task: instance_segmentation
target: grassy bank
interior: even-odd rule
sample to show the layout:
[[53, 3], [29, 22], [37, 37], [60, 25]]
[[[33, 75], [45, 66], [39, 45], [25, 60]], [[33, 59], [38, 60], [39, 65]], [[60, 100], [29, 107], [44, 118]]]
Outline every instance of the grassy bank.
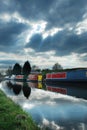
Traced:
[[17, 105], [10, 99], [6, 97], [6, 96], [0, 89], [0, 130], [40, 130], [33, 121], [32, 118]]

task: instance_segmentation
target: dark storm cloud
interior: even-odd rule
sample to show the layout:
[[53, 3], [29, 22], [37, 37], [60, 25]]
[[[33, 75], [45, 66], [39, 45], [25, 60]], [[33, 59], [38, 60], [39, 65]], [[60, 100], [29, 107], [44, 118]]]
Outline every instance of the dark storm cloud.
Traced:
[[[63, 26], [67, 24], [73, 25], [74, 24], [81, 20], [82, 20], [83, 15], [84, 15], [87, 10], [86, 11], [87, 7], [87, 1], [85, 0], [56, 0], [52, 1], [54, 0], [30, 0], [24, 1], [26, 0], [17, 0], [13, 1], [10, 1], [8, 5], [9, 9], [11, 6], [11, 12], [17, 11], [20, 15], [27, 19], [36, 20], [44, 20], [48, 22], [47, 28], [50, 28], [54, 26], [58, 27], [59, 26]], [[13, 11], [12, 9], [13, 6]], [[7, 9], [8, 11], [8, 8]]]
[[86, 53], [87, 51], [87, 33], [83, 33], [82, 35], [78, 35], [73, 32], [67, 31], [65, 30], [64, 32], [64, 30], [59, 32], [53, 36], [48, 36], [47, 38], [43, 39], [40, 34], [33, 35], [32, 38], [31, 38], [29, 43], [27, 43], [26, 47], [32, 48], [36, 51], [39, 52], [43, 52], [50, 51], [52, 50], [56, 52], [56, 55], [60, 55], [58, 56], [63, 55], [61, 56], [66, 55], [68, 55], [72, 53], [72, 52], [79, 53]]
[[[76, 26], [79, 21], [83, 20], [83, 15], [86, 13], [87, 9], [87, 1], [85, 0], [2, 0], [0, 4], [0, 12], [1, 14], [5, 13], [12, 14], [16, 12], [17, 13], [24, 18], [28, 20], [31, 20], [35, 22], [40, 20], [44, 20], [47, 22], [47, 26], [46, 29], [50, 29], [54, 27], [63, 27], [65, 28], [67, 24], [71, 27]], [[31, 38], [29, 43], [27, 43], [26, 47], [33, 48], [35, 51], [40, 52], [44, 52], [48, 51], [55, 50], [57, 56], [58, 55], [67, 55], [73, 52], [81, 53], [86, 52], [87, 48], [86, 49], [87, 43], [86, 33], [81, 34], [83, 35], [78, 35], [74, 33], [74, 30], [70, 31], [66, 30], [64, 30], [57, 33], [53, 36], [49, 36], [46, 38], [44, 40], [41, 34], [34, 34]], [[0, 21], [1, 26], [0, 27], [0, 50], [3, 51], [7, 51], [7, 48], [11, 47], [12, 51], [15, 49], [17, 49], [18, 39], [18, 35], [26, 29], [25, 25], [11, 21], [8, 23], [1, 23]]]
[[20, 14], [24, 17], [28, 19], [37, 20], [41, 20], [39, 19], [44, 20], [45, 20], [46, 16], [45, 16], [48, 12], [53, 2], [53, 0], [26, 0], [28, 1], [23, 0], [19, 1], [21, 0], [15, 0], [15, 1], [17, 5], [16, 9], [17, 9]]
[[53, 9], [50, 13], [50, 10], [52, 9], [50, 9], [47, 17], [48, 21], [48, 27], [54, 26], [58, 27], [56, 26], [63, 26], [67, 24], [71, 24], [69, 25], [73, 26], [78, 22], [81, 20], [82, 20], [83, 16], [85, 13], [87, 8], [87, 4], [86, 0], [69, 0], [63, 1], [65, 0], [59, 0], [59, 1], [57, 0], [57, 1], [53, 3], [55, 4], [50, 7]]
[[10, 66], [14, 66], [16, 62], [17, 63], [21, 61], [19, 60], [20, 61], [15, 60], [11, 60], [9, 59], [7, 60], [0, 60], [0, 68], [8, 68]]
[[22, 16], [27, 19], [32, 20], [44, 20], [48, 22], [48, 26], [49, 28], [54, 26], [59, 26], [63, 25], [62, 26], [68, 23], [69, 24], [74, 24], [81, 20], [83, 16], [87, 10], [86, 11], [87, 7], [87, 1], [85, 0], [14, 0], [16, 1], [12, 0], [4, 0], [6, 1], [2, 1], [1, 4], [2, 5], [0, 11], [3, 12], [3, 11], [5, 12], [12, 13], [17, 12]]
[[24, 47], [27, 48], [32, 48], [37, 51], [39, 50], [39, 47], [42, 42], [42, 36], [39, 34], [34, 34], [31, 38], [29, 43], [26, 43], [28, 44]]
[[14, 60], [9, 60], [11, 59], [7, 60], [0, 60], [0, 64], [4, 64], [8, 65], [12, 64], [11, 65], [16, 63], [18, 61]]
[[75, 35], [75, 34], [70, 36], [66, 39], [65, 46], [64, 45], [65, 49], [69, 50], [69, 52], [83, 53], [86, 53], [87, 51], [87, 35], [86, 37], [87, 33], [85, 36], [85, 32], [83, 35]]
[[63, 54], [68, 54], [72, 53], [72, 52], [81, 54], [82, 53], [86, 53], [87, 51], [87, 33], [84, 33], [80, 35], [77, 35], [73, 33], [69, 34], [71, 35], [67, 35], [66, 34], [65, 39], [63, 46], [61, 48], [61, 52], [63, 52]]
[[11, 22], [13, 21], [6, 23], [4, 21], [0, 21], [1, 26], [0, 27], [0, 51], [12, 51], [8, 49], [12, 48], [16, 49], [15, 48], [18, 43], [17, 40], [18, 42], [18, 37], [26, 28], [27, 30], [27, 26], [21, 23]]
[[17, 5], [15, 1], [13, 0], [0, 0], [0, 12], [1, 14], [6, 13], [12, 14], [13, 13], [16, 11]]

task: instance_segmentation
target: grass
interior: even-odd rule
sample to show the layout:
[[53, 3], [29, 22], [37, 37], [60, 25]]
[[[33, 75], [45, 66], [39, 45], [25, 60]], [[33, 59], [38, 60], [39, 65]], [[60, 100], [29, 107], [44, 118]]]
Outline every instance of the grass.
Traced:
[[6, 96], [0, 89], [0, 130], [40, 130], [40, 128], [38, 128], [34, 121], [33, 121], [31, 116], [30, 116], [19, 107], [21, 106], [16, 105], [12, 100], [7, 97]]

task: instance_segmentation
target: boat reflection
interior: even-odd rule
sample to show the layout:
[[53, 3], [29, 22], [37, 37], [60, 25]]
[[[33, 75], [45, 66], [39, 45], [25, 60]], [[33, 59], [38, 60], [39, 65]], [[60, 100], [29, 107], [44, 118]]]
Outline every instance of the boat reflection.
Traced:
[[43, 85], [42, 82], [26, 82], [28, 83], [28, 87], [29, 85], [32, 89], [33, 88], [43, 89]]
[[54, 92], [65, 94], [67, 94], [67, 89], [66, 88], [56, 87], [50, 86], [46, 86], [47, 90]]
[[40, 82], [16, 82], [12, 83], [10, 80], [8, 83], [7, 81], [7, 86], [11, 89], [13, 89], [13, 91], [17, 96], [21, 91], [22, 90], [25, 97], [28, 98], [29, 98], [31, 92], [31, 88], [43, 89], [47, 91], [50, 91], [63, 94], [73, 96], [78, 98], [82, 98], [87, 99], [87, 88], [83, 87], [73, 86], [56, 85], [58, 84], [55, 85], [51, 84], [53, 85], [49, 84], [43, 84]]
[[46, 88], [47, 90], [59, 93], [64, 94], [71, 95], [69, 96], [74, 96], [78, 98], [82, 98], [87, 99], [87, 88], [74, 86], [68, 86], [60, 85], [56, 85], [46, 84]]

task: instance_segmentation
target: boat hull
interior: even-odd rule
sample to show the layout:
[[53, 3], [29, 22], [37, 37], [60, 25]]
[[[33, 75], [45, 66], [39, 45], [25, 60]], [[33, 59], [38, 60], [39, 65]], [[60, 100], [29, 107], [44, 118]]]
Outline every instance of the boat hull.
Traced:
[[58, 84], [71, 85], [83, 85], [87, 86], [87, 70], [74, 70], [76, 71], [62, 72], [54, 73], [50, 73], [46, 75], [46, 83], [54, 84]]
[[54, 84], [55, 86], [55, 84], [64, 85], [69, 85], [76, 86], [74, 85], [79, 86], [87, 86], [87, 81], [85, 80], [60, 80], [54, 79], [50, 79], [48, 80], [47, 78], [46, 83], [50, 84]]

